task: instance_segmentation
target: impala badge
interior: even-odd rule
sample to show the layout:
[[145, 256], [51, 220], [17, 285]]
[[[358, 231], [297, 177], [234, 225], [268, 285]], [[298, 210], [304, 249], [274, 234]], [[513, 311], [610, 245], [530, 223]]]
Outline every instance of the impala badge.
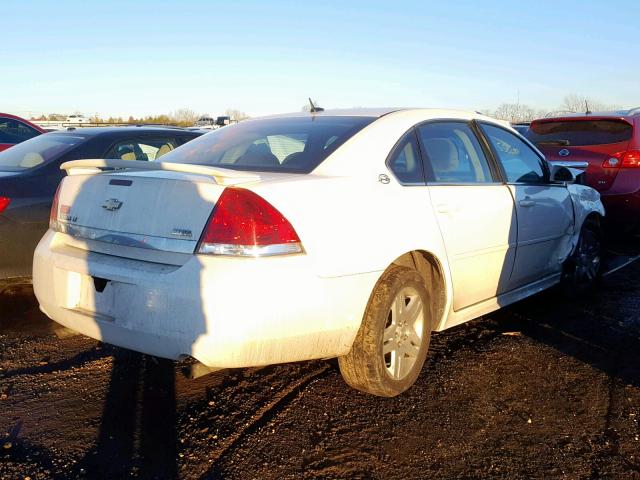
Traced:
[[175, 236], [185, 238], [192, 238], [193, 235], [191, 230], [186, 229], [174, 228], [171, 233], [172, 236]]
[[570, 155], [570, 151], [569, 150], [565, 148], [566, 149], [562, 149], [558, 152], [560, 156], [561, 156], [565, 157]]
[[124, 203], [114, 198], [112, 198], [107, 200], [102, 204], [102, 208], [108, 211], [114, 211], [119, 210], [122, 205]]

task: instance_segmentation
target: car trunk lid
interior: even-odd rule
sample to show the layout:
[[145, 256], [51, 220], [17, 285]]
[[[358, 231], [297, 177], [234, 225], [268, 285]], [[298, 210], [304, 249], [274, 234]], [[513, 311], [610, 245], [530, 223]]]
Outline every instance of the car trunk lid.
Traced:
[[217, 184], [214, 179], [203, 176], [160, 171], [149, 174], [126, 173], [91, 175], [73, 175], [66, 178], [60, 193], [58, 218], [66, 232], [77, 238], [100, 241], [125, 246], [185, 253], [192, 253], [214, 205], [225, 187]]

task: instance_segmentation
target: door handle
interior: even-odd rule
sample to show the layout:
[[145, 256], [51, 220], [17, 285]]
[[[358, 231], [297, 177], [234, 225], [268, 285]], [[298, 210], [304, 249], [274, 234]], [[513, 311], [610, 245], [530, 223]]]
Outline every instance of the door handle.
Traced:
[[436, 207], [438, 213], [442, 213], [445, 214], [450, 212], [450, 208], [448, 204], [438, 204]]
[[527, 199], [525, 200], [521, 200], [519, 201], [519, 205], [523, 207], [531, 207], [535, 205], [537, 203], [533, 200]]

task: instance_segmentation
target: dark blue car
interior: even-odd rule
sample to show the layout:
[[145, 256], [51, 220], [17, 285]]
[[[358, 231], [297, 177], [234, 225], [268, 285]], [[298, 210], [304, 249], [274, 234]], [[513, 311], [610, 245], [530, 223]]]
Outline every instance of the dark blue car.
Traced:
[[59, 168], [62, 163], [71, 160], [101, 158], [147, 161], [153, 161], [190, 140], [199, 136], [202, 132], [166, 127], [132, 126], [122, 127], [83, 128], [52, 132], [28, 140], [0, 153], [0, 279], [31, 276], [33, 251], [48, 227], [49, 211], [57, 186], [64, 174]]

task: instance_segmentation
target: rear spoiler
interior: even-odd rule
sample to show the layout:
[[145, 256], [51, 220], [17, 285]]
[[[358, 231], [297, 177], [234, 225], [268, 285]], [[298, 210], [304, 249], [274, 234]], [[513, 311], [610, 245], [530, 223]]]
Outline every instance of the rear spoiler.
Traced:
[[178, 163], [113, 159], [87, 159], [85, 160], [76, 160], [65, 162], [61, 165], [60, 169], [66, 171], [68, 175], [95, 174], [102, 173], [104, 169], [117, 170], [160, 170], [194, 174], [206, 176], [214, 178], [217, 184], [222, 185], [233, 185], [239, 183], [259, 180], [260, 176], [254, 173], [200, 165]]

